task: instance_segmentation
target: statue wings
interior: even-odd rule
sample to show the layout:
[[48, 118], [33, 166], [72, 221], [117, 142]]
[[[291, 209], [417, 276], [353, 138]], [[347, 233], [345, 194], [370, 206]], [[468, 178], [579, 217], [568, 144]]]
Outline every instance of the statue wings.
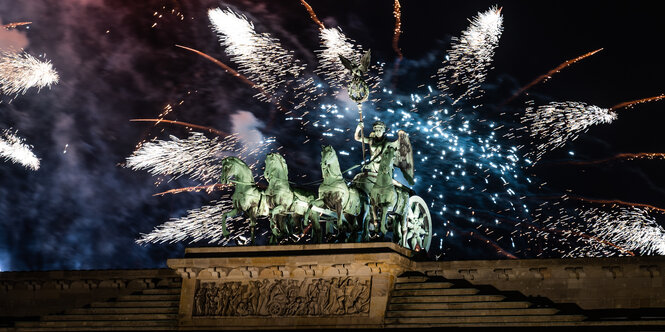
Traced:
[[414, 171], [413, 152], [411, 144], [407, 133], [399, 129], [398, 134], [398, 140], [393, 143], [395, 143], [396, 153], [394, 161], [394, 165], [400, 168], [403, 174], [403, 175], [410, 185], [414, 185]]

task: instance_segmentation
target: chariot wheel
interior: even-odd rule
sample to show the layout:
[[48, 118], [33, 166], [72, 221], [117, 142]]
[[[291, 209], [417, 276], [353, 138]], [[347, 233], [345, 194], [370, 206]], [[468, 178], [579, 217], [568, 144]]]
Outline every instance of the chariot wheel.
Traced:
[[411, 196], [408, 201], [407, 210], [405, 214], [403, 228], [406, 231], [402, 234], [401, 245], [409, 249], [416, 250], [419, 246], [422, 250], [429, 251], [432, 238], [432, 222], [430, 213], [426, 203], [420, 196]]

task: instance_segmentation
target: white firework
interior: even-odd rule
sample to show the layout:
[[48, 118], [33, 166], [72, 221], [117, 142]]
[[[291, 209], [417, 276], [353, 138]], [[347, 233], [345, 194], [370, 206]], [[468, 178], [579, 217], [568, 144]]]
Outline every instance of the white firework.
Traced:
[[257, 98], [264, 100], [279, 98], [275, 95], [278, 89], [299, 76], [304, 68], [294, 57], [292, 51], [285, 50], [280, 44], [278, 40], [265, 33], [257, 33], [254, 29], [254, 24], [243, 15], [238, 14], [230, 9], [224, 10], [217, 8], [208, 11], [208, 15], [215, 31], [218, 35], [221, 44], [233, 62], [238, 64], [240, 71], [264, 93], [257, 94]]
[[6, 95], [20, 94], [24, 93], [30, 88], [35, 87], [39, 90], [45, 87], [49, 87], [58, 82], [59, 77], [49, 61], [42, 61], [26, 53], [16, 53], [5, 51], [0, 54], [0, 91]]
[[580, 133], [585, 132], [592, 125], [607, 123], [608, 124], [617, 119], [617, 113], [611, 110], [579, 102], [553, 102], [547, 105], [538, 107], [528, 106], [524, 114], [521, 119], [521, 122], [526, 125], [530, 137], [542, 141], [539, 143], [535, 143], [535, 151], [526, 154], [535, 161], [540, 160], [543, 155], [547, 152], [564, 146], [566, 142], [574, 140], [578, 138]]
[[16, 136], [16, 132], [9, 129], [0, 131], [0, 156], [6, 160], [11, 161], [14, 163], [18, 163], [32, 170], [38, 170], [40, 166], [40, 161], [31, 150], [32, 146], [25, 144], [24, 139]]
[[209, 139], [204, 134], [193, 131], [187, 139], [181, 139], [171, 135], [169, 140], [156, 140], [144, 143], [126, 160], [126, 167], [136, 170], [146, 170], [154, 175], [169, 175], [175, 179], [184, 175], [207, 184], [218, 180], [222, 174], [221, 159], [225, 156], [242, 152], [238, 143], [237, 136], [233, 135], [222, 139], [217, 138]]
[[[580, 216], [580, 218], [586, 225], [586, 232], [600, 240], [612, 243], [620, 247], [625, 250], [633, 251], [637, 251], [641, 254], [651, 255], [654, 254], [661, 255], [665, 254], [665, 231], [649, 213], [646, 208], [634, 207], [625, 207], [615, 208], [609, 211], [605, 211], [597, 208], [593, 208], [585, 210], [580, 209], [576, 209]], [[590, 252], [587, 248], [582, 247], [576, 252], [568, 256], [580, 255], [591, 256]]]
[[226, 200], [219, 202], [212, 201], [213, 205], [204, 206], [198, 209], [189, 210], [186, 216], [179, 218], [174, 218], [167, 222], [158, 226], [147, 234], [141, 234], [140, 238], [136, 240], [136, 244], [161, 243], [172, 243], [188, 241], [193, 242], [205, 240], [211, 243], [221, 244], [225, 244], [230, 240], [237, 238], [242, 235], [247, 228], [245, 224], [244, 229], [234, 229], [235, 225], [232, 221], [241, 218], [227, 219], [228, 229], [233, 235], [228, 238], [224, 238], [222, 230], [222, 218], [224, 213], [231, 210], [232, 206], [230, 200]]
[[453, 39], [451, 48], [448, 52], [442, 66], [438, 71], [438, 88], [453, 98], [453, 105], [463, 98], [476, 98], [481, 96], [482, 92], [479, 88], [481, 83], [485, 81], [488, 69], [492, 62], [496, 48], [503, 30], [503, 18], [499, 9], [493, 7], [488, 10], [477, 15], [470, 22], [470, 26], [462, 33], [461, 37]]

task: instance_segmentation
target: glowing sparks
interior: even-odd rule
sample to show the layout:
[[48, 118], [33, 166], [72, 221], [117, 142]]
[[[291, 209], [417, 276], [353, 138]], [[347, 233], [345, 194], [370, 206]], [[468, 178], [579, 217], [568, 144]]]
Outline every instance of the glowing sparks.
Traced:
[[[285, 50], [278, 41], [266, 33], [260, 34], [255, 32], [253, 24], [244, 16], [236, 13], [229, 9], [223, 10], [217, 8], [208, 11], [208, 15], [214, 29], [218, 35], [221, 44], [233, 62], [237, 64], [240, 72], [244, 73], [249, 80], [253, 82], [271, 96], [275, 96], [278, 90], [291, 80], [298, 77], [304, 68], [293, 56], [293, 52]], [[266, 100], [265, 95], [259, 95], [259, 99]]]
[[602, 159], [589, 161], [573, 161], [567, 162], [564, 164], [583, 165], [587, 165], [598, 164], [607, 162], [615, 160], [633, 160], [637, 159], [660, 160], [665, 160], [665, 153], [621, 153], [609, 158]]
[[665, 209], [656, 207], [651, 205], [639, 203], [635, 203], [627, 202], [619, 200], [609, 200], [591, 199], [582, 197], [570, 196], [566, 196], [564, 197], [585, 202], [592, 203], [601, 204], [605, 204], [613, 206], [636, 207], [641, 207], [648, 210], [659, 211], [657, 212], [665, 213]]
[[392, 46], [398, 57], [400, 61], [404, 57], [400, 49], [398, 44], [401, 33], [401, 6], [399, 0], [395, 0], [394, 2], [393, 15], [395, 19], [395, 25], [393, 33], [393, 37]]
[[[632, 251], [638, 251], [642, 254], [648, 255], [653, 254], [661, 255], [665, 254], [665, 231], [646, 210], [638, 207], [622, 207], [608, 211], [595, 208], [586, 210], [578, 209], [581, 220], [586, 222], [587, 233], [591, 234], [603, 240], [615, 243], [623, 248]], [[593, 253], [586, 247], [580, 247], [569, 256], [588, 256]]]
[[223, 69], [228, 72], [233, 76], [237, 77], [247, 84], [253, 87], [257, 85], [248, 79], [244, 76], [239, 73], [232, 68], [222, 62], [207, 54], [198, 50], [184, 46], [180, 45], [175, 45], [175, 46], [195, 53], [200, 55], [214, 63]]
[[193, 186], [189, 187], [172, 189], [158, 193], [152, 195], [155, 196], [163, 196], [169, 194], [177, 194], [185, 192], [198, 192], [203, 190], [209, 193], [216, 190], [221, 190], [227, 186], [219, 183], [215, 184], [202, 186]]
[[0, 28], [9, 29], [15, 28], [19, 26], [22, 26], [32, 24], [32, 22], [13, 22], [15, 23], [3, 24], [5, 25], [0, 25]]
[[455, 38], [443, 64], [443, 67], [438, 70], [438, 89], [451, 96], [454, 104], [465, 98], [469, 99], [480, 96], [483, 92], [479, 90], [481, 84], [486, 78], [487, 72], [492, 62], [496, 48], [503, 30], [503, 19], [500, 9], [494, 7], [472, 18], [470, 26], [462, 34], [461, 38]]
[[38, 170], [40, 166], [40, 161], [31, 150], [32, 146], [25, 144], [25, 140], [17, 136], [16, 137], [16, 132], [8, 129], [0, 131], [0, 158], [11, 162], [20, 164], [32, 170]]
[[512, 97], [505, 101], [504, 104], [508, 103], [521, 94], [533, 86], [541, 82], [548, 80], [553, 75], [559, 72], [567, 67], [571, 65], [595, 54], [603, 50], [603, 48], [600, 48], [577, 57], [573, 59], [568, 60], [562, 63], [558, 66], [544, 74], [538, 77], [534, 80], [514, 93]]
[[216, 134], [220, 136], [228, 136], [228, 134], [219, 130], [210, 127], [198, 125], [190, 123], [178, 121], [162, 119], [131, 119], [130, 122], [153, 122], [156, 124], [163, 123], [174, 124], [186, 127], [199, 129], [204, 130]]
[[333, 90], [338, 90], [347, 85], [348, 77], [348, 71], [343, 65], [339, 59], [340, 55], [353, 61], [358, 61], [362, 53], [361, 48], [356, 46], [353, 41], [347, 38], [339, 28], [328, 28], [320, 30], [320, 38], [322, 46], [321, 50], [317, 51], [317, 56], [319, 60], [319, 65], [316, 71], [318, 74], [322, 74], [327, 82]]
[[[229, 222], [229, 230], [233, 235], [229, 239], [223, 236], [221, 219], [224, 213], [232, 209], [230, 201], [215, 202], [211, 205], [188, 211], [186, 216], [179, 218], [175, 218], [157, 227], [147, 234], [141, 234], [140, 238], [136, 240], [136, 244], [160, 243], [193, 242], [205, 240], [210, 243], [221, 244], [226, 244], [230, 240], [242, 236], [242, 230], [234, 228], [234, 223]], [[234, 220], [229, 217], [229, 221]]]
[[49, 61], [41, 61], [34, 57], [26, 53], [5, 52], [0, 53], [0, 90], [4, 95], [9, 95], [25, 93], [30, 88], [35, 87], [39, 90], [57, 83], [59, 79], [58, 75]]
[[220, 140], [219, 138], [209, 139], [201, 133], [194, 132], [186, 139], [181, 139], [171, 135], [169, 140], [156, 140], [145, 143], [126, 160], [126, 167], [136, 170], [146, 170], [154, 175], [166, 175], [178, 178], [184, 175], [197, 180], [207, 183], [218, 181], [222, 173], [221, 162], [222, 158], [233, 153], [239, 153], [238, 140], [236, 136], [229, 136]]
[[616, 110], [618, 109], [631, 107], [635, 105], [650, 102], [656, 101], [660, 100], [665, 99], [665, 93], [664, 95], [660, 95], [658, 96], [640, 99], [621, 103], [613, 106], [609, 109], [612, 110]]
[[527, 107], [525, 113], [522, 117], [521, 122], [526, 125], [531, 138], [539, 140], [541, 142], [534, 142], [535, 146], [535, 150], [528, 153], [534, 161], [538, 161], [547, 152], [564, 146], [566, 142], [574, 140], [578, 137], [580, 133], [586, 131], [590, 126], [605, 123], [610, 123], [617, 118], [617, 114], [611, 110], [592, 105], [588, 105], [580, 102], [553, 102], [545, 106], [535, 107], [531, 105]]
[[319, 27], [321, 30], [325, 29], [325, 26], [324, 25], [318, 18], [312, 7], [304, 0], [301, 0], [301, 4], [305, 7], [311, 18]]

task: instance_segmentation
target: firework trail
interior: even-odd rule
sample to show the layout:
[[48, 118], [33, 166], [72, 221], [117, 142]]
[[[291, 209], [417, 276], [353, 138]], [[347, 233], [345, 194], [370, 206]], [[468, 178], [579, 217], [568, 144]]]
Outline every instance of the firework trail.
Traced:
[[665, 160], [665, 153], [621, 153], [609, 158], [599, 159], [601, 160], [583, 161], [571, 161], [562, 163], [562, 164], [583, 165], [587, 165], [598, 164], [620, 159], [628, 160], [643, 159], [647, 159], [652, 160], [656, 159]]
[[0, 131], [0, 157], [7, 161], [11, 161], [14, 163], [18, 163], [32, 170], [39, 170], [40, 162], [31, 150], [31, 146], [24, 143], [24, 139], [16, 136], [16, 132], [9, 129]]
[[184, 175], [204, 183], [218, 181], [222, 173], [221, 159], [228, 155], [238, 154], [242, 152], [239, 146], [237, 136], [232, 135], [222, 139], [217, 138], [209, 139], [201, 133], [192, 132], [187, 139], [180, 139], [174, 136], [170, 136], [170, 140], [155, 140], [142, 144], [126, 161], [126, 167], [136, 170], [145, 170], [154, 175], [167, 175], [172, 176], [171, 180], [176, 179]]
[[213, 128], [180, 121], [168, 120], [159, 118], [157, 119], [131, 119], [130, 122], [154, 122], [155, 124], [164, 123], [174, 124], [192, 128], [194, 128], [208, 131], [208, 132], [216, 134], [220, 136], [228, 136], [229, 134]]
[[665, 209], [646, 204], [640, 203], [635, 203], [627, 202], [619, 200], [610, 200], [592, 199], [581, 197], [572, 196], [566, 195], [565, 198], [591, 203], [604, 204], [615, 206], [641, 207], [646, 209], [660, 212], [665, 214]]
[[586, 53], [573, 59], [568, 60], [562, 63], [558, 66], [544, 74], [538, 77], [534, 80], [528, 84], [521, 88], [516, 92], [508, 99], [501, 104], [505, 105], [514, 99], [533, 86], [539, 83], [547, 80], [551, 78], [551, 76], [557, 73], [571, 65], [595, 54], [603, 50], [602, 48]]
[[600, 108], [600, 107], [579, 102], [553, 102], [547, 105], [538, 107], [530, 105], [526, 108], [525, 114], [521, 117], [521, 122], [526, 125], [530, 138], [542, 141], [539, 143], [535, 143], [535, 150], [526, 154], [535, 162], [541, 159], [543, 155], [547, 152], [564, 146], [566, 142], [574, 140], [578, 137], [580, 133], [586, 131], [590, 126], [598, 124], [610, 123], [617, 118], [617, 114], [609, 109]]
[[399, 0], [395, 0], [394, 2], [393, 15], [395, 19], [395, 27], [393, 33], [392, 47], [398, 56], [398, 60], [402, 60], [403, 56], [402, 52], [398, 45], [400, 36], [402, 31], [401, 30], [401, 6]]
[[[180, 45], [175, 44], [175, 46], [195, 53], [200, 55], [214, 63], [223, 69], [228, 72], [233, 76], [237, 77], [247, 84], [252, 87], [256, 87], [256, 84], [248, 79], [244, 76], [239, 73], [232, 68], [211, 56], [205, 53], [195, 49]], [[262, 94], [266, 92], [262, 90]], [[268, 97], [270, 96], [265, 96]]]
[[[305, 67], [298, 62], [293, 56], [293, 52], [285, 50], [280, 44], [278, 40], [273, 38], [267, 33], [260, 34], [255, 32], [254, 26], [245, 16], [235, 13], [231, 9], [223, 10], [216, 8], [208, 11], [208, 15], [214, 29], [218, 35], [221, 44], [233, 62], [238, 63], [239, 71], [245, 74], [247, 78], [268, 94], [274, 97], [279, 88], [284, 86], [293, 79], [298, 77]], [[256, 96], [261, 100], [271, 101], [264, 95]]]
[[198, 192], [204, 189], [208, 194], [215, 190], [220, 190], [226, 188], [226, 185], [219, 183], [215, 184], [202, 186], [195, 186], [180, 188], [171, 189], [160, 193], [153, 194], [153, 196], [163, 196], [169, 194], [177, 194], [185, 192]]
[[219, 202], [212, 201], [213, 205], [204, 206], [198, 209], [189, 210], [186, 216], [179, 218], [174, 218], [157, 227], [147, 234], [141, 234], [140, 238], [136, 240], [136, 244], [161, 243], [171, 243], [189, 241], [190, 243], [203, 240], [216, 244], [225, 245], [231, 240], [241, 237], [243, 233], [247, 230], [248, 225], [242, 225], [236, 228], [236, 221], [241, 217], [235, 218], [228, 218], [228, 229], [233, 235], [228, 238], [223, 237], [221, 219], [224, 213], [232, 209], [230, 199]]
[[455, 104], [464, 98], [471, 99], [480, 97], [483, 93], [479, 89], [481, 84], [486, 78], [487, 72], [492, 62], [496, 48], [503, 30], [503, 19], [500, 9], [494, 7], [479, 14], [471, 20], [471, 25], [463, 32], [461, 38], [454, 38], [451, 48], [448, 52], [442, 66], [438, 71], [438, 89], [452, 97]]
[[311, 18], [319, 27], [321, 30], [325, 29], [325, 26], [324, 25], [318, 18], [312, 7], [304, 0], [301, 0], [301, 4], [305, 7]]
[[13, 23], [6, 24], [4, 25], [0, 25], [0, 28], [4, 28], [8, 30], [16, 27], [21, 26], [32, 24], [32, 22], [15, 22]]
[[57, 83], [59, 79], [58, 75], [51, 65], [50, 61], [41, 61], [34, 57], [26, 53], [16, 53], [4, 51], [0, 53], [0, 90], [4, 95], [23, 94], [30, 88], [35, 87], [39, 90], [44, 87], [48, 87]]
[[610, 108], [610, 110], [616, 110], [618, 109], [631, 107], [637, 104], [640, 104], [665, 99], [665, 94], [663, 95], [636, 100], [625, 102], [615, 105]]

